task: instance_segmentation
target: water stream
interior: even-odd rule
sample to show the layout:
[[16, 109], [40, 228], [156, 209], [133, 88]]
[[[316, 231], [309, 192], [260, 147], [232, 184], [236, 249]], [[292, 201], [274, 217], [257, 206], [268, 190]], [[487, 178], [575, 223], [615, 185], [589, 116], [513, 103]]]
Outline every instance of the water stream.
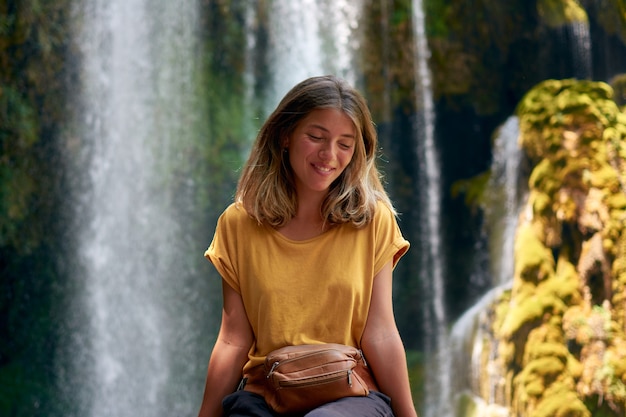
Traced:
[[520, 170], [522, 154], [518, 141], [519, 133], [519, 122], [516, 116], [512, 116], [499, 128], [495, 138], [492, 155], [491, 174], [486, 195], [487, 200], [485, 217], [489, 236], [489, 248], [491, 263], [492, 284], [496, 286], [510, 284], [514, 274], [514, 238], [517, 227], [519, 210], [525, 196]]
[[75, 274], [83, 293], [76, 295], [75, 321], [81, 321], [84, 332], [73, 355], [74, 368], [67, 388], [77, 403], [76, 416], [105, 417], [182, 415], [197, 406], [198, 398], [194, 390], [196, 370], [179, 366], [185, 357], [193, 356], [193, 347], [185, 343], [197, 330], [182, 305], [183, 254], [181, 229], [176, 220], [176, 209], [168, 171], [176, 158], [174, 141], [185, 141], [193, 113], [191, 86], [194, 68], [194, 53], [197, 7], [194, 0], [179, 2], [136, 0], [91, 0], [75, 5], [82, 25], [77, 29], [82, 56], [81, 79], [83, 90], [79, 99], [82, 104], [78, 125], [89, 153], [84, 174], [88, 176], [89, 190], [80, 204], [84, 209], [84, 225], [79, 236], [83, 269]]
[[357, 70], [355, 63], [355, 58], [359, 45], [359, 37], [355, 35], [361, 10], [361, 3], [347, 0], [305, 0], [298, 2], [287, 0], [276, 0], [271, 3], [269, 14], [269, 37], [270, 49], [268, 53], [268, 61], [271, 67], [270, 93], [265, 105], [267, 112], [271, 111], [282, 97], [292, 86], [310, 76], [332, 74], [343, 78], [355, 85]]
[[[521, 180], [520, 168], [522, 153], [518, 143], [519, 132], [518, 119], [512, 116], [499, 128], [495, 137], [491, 167], [491, 176], [487, 186], [486, 195], [485, 229], [489, 237], [489, 248], [491, 263], [492, 288], [454, 323], [450, 337], [452, 365], [448, 373], [448, 380], [452, 390], [451, 403], [455, 403], [462, 394], [473, 400], [477, 406], [485, 410], [488, 406], [490, 415], [497, 416], [502, 411], [497, 403], [497, 395], [502, 377], [488, 370], [485, 376], [480, 361], [484, 348], [483, 340], [489, 336], [481, 324], [488, 307], [504, 290], [511, 287], [514, 270], [514, 246], [519, 214], [524, 200], [526, 188]], [[487, 353], [490, 359], [496, 360], [497, 351]], [[489, 381], [486, 388], [480, 386], [480, 379]]]
[[588, 22], [574, 21], [567, 25], [564, 30], [565, 30], [569, 41], [572, 52], [573, 67], [574, 71], [574, 76], [579, 79], [592, 79], [593, 74], [591, 58], [592, 54], [592, 47], [589, 24]]
[[420, 213], [420, 228], [423, 239], [419, 242], [422, 270], [426, 273], [420, 276], [420, 283], [423, 289], [423, 298], [419, 301], [423, 304], [425, 344], [424, 349], [428, 359], [425, 397], [427, 401], [424, 417], [446, 416], [452, 413], [449, 409], [450, 387], [445, 377], [449, 374], [450, 364], [450, 356], [448, 352], [448, 336], [444, 294], [444, 263], [442, 251], [440, 216], [441, 205], [440, 163], [435, 141], [435, 115], [431, 76], [428, 62], [430, 55], [425, 27], [425, 19], [422, 0], [413, 0], [413, 31], [415, 47], [416, 128], [417, 150], [418, 160], [416, 165], [419, 170], [417, 174], [418, 193], [421, 202]]

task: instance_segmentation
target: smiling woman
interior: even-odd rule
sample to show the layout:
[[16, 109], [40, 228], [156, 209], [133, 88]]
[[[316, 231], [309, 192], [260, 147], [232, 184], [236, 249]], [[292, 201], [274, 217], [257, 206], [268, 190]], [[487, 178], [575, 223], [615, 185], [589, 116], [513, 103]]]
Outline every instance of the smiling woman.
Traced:
[[[316, 350], [319, 345], [339, 344], [363, 351], [367, 365], [354, 370], [356, 379], [368, 381], [366, 393], [327, 402], [320, 397], [326, 391], [321, 383], [311, 396], [319, 392], [321, 405], [311, 409], [302, 404], [280, 404], [287, 409], [303, 410], [310, 416], [331, 416], [342, 410], [358, 410], [360, 416], [416, 417], [410, 390], [405, 352], [394, 318], [392, 302], [392, 270], [409, 247], [396, 222], [393, 208], [381, 183], [376, 165], [377, 138], [368, 108], [362, 96], [344, 81], [333, 76], [320, 76], [304, 80], [287, 93], [261, 129], [239, 182], [235, 200], [220, 217], [213, 240], [206, 254], [222, 277], [224, 298], [221, 328], [210, 359], [200, 417], [222, 415], [275, 415], [273, 390], [267, 383], [265, 360], [275, 350], [290, 346]], [[351, 371], [344, 377], [347, 384], [353, 380]]]

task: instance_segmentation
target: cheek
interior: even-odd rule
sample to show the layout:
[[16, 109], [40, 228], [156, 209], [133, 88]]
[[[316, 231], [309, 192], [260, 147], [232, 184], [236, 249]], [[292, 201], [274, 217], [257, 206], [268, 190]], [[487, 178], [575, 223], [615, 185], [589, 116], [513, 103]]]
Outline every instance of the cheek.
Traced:
[[351, 152], [346, 152], [343, 154], [342, 155], [342, 161], [345, 167], [346, 166], [347, 167], [352, 161], [354, 157], [355, 153], [354, 151], [349, 151]]

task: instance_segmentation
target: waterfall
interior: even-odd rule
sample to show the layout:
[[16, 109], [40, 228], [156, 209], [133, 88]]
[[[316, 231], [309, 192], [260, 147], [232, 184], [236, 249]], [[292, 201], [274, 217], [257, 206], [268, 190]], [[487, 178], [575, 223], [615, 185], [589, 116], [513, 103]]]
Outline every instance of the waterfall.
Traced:
[[574, 21], [567, 25], [566, 29], [571, 38], [573, 66], [575, 76], [580, 79], [587, 79], [591, 80], [593, 76], [591, 56], [592, 56], [591, 36], [590, 34], [589, 23], [586, 21]]
[[518, 216], [524, 193], [524, 189], [520, 184], [520, 168], [522, 153], [518, 145], [519, 125], [518, 117], [512, 116], [497, 130], [492, 153], [491, 174], [488, 186], [485, 216], [488, 230], [491, 266], [494, 285], [506, 285], [512, 280], [514, 272], [514, 239], [518, 221]]
[[[453, 365], [447, 373], [455, 398], [450, 398], [450, 403], [455, 403], [459, 396], [465, 396], [473, 401], [481, 411], [476, 415], [506, 415], [498, 404], [498, 395], [501, 380], [500, 375], [494, 374], [481, 375], [485, 370], [481, 368], [480, 358], [484, 348], [483, 340], [488, 333], [481, 325], [482, 317], [489, 306], [503, 291], [511, 287], [514, 274], [514, 244], [520, 210], [525, 198], [525, 190], [520, 177], [520, 169], [522, 153], [518, 143], [519, 131], [519, 122], [516, 116], [512, 116], [496, 131], [491, 168], [491, 176], [486, 189], [485, 216], [485, 228], [489, 237], [490, 258], [493, 287], [454, 323], [450, 336], [451, 354]], [[490, 360], [495, 360], [497, 352], [493, 351], [488, 353]], [[480, 384], [481, 379], [488, 382], [485, 387]]]
[[[199, 407], [201, 383], [198, 379], [197, 358], [194, 349], [200, 349], [192, 339], [205, 325], [191, 316], [189, 305], [194, 295], [184, 280], [185, 237], [176, 216], [175, 199], [172, 188], [172, 171], [179, 158], [176, 147], [188, 140], [194, 123], [194, 100], [195, 42], [198, 10], [194, 0], [180, 2], [136, 0], [87, 0], [75, 6], [80, 25], [76, 30], [82, 57], [80, 73], [82, 90], [77, 101], [81, 103], [77, 124], [88, 152], [83, 175], [88, 176], [89, 190], [80, 203], [83, 226], [78, 238], [81, 250], [77, 255], [83, 267], [74, 278], [81, 292], [75, 295], [74, 321], [84, 332], [76, 336], [69, 355], [74, 364], [65, 377], [66, 392], [75, 402], [76, 416], [149, 416], [190, 415]], [[194, 247], [195, 252], [201, 257], [202, 247]]]
[[423, 274], [419, 277], [423, 290], [423, 305], [426, 346], [424, 351], [433, 358], [428, 359], [425, 397], [427, 401], [424, 417], [429, 417], [450, 415], [449, 404], [450, 390], [449, 381], [444, 380], [450, 368], [450, 356], [448, 351], [445, 303], [443, 261], [442, 257], [440, 215], [441, 209], [440, 170], [438, 153], [435, 144], [434, 126], [435, 118], [434, 104], [428, 60], [430, 56], [425, 29], [425, 18], [421, 0], [413, 0], [413, 29], [415, 46], [416, 94], [417, 121], [416, 126], [418, 162], [418, 191], [421, 203], [420, 209], [420, 229], [424, 238], [419, 244]]
[[357, 28], [361, 10], [361, 2], [352, 2], [348, 0], [305, 0], [298, 2], [287, 0], [276, 0], [271, 3], [269, 14], [269, 40], [270, 48], [268, 60], [271, 66], [271, 92], [265, 105], [267, 111], [271, 111], [286, 92], [297, 83], [311, 76], [331, 74], [344, 78], [351, 84], [355, 85], [357, 72], [354, 61], [354, 57], [359, 46], [359, 38], [353, 34]]

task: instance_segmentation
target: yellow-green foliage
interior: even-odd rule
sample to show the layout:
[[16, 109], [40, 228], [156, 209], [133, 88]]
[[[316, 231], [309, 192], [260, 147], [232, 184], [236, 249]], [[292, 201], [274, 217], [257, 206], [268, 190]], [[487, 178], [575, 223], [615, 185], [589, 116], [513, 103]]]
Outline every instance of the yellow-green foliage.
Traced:
[[521, 373], [516, 377], [523, 386], [526, 395], [536, 397], [541, 397], [547, 386], [565, 370], [565, 364], [561, 361], [554, 357], [543, 357], [531, 361], [526, 365]]
[[578, 305], [581, 301], [580, 286], [579, 277], [575, 267], [568, 259], [569, 254], [565, 251], [561, 251], [557, 264], [555, 278], [548, 283], [548, 285], [553, 285], [555, 293], [569, 306], [574, 305]]
[[[610, 84], [615, 92], [614, 100], [615, 100], [617, 104], [621, 106], [626, 105], [626, 74], [618, 74], [611, 79]], [[626, 24], [626, 15], [624, 18]], [[626, 28], [625, 31], [626, 34]]]
[[621, 193], [611, 195], [607, 199], [607, 205], [614, 209], [620, 210], [615, 216], [623, 217], [626, 209], [626, 194]]
[[530, 225], [531, 224], [522, 224], [518, 229], [515, 247], [515, 276], [525, 281], [533, 282], [537, 282], [552, 276], [554, 272], [554, 259], [550, 250], [544, 246], [542, 242], [537, 237]]
[[[509, 372], [506, 377], [514, 414], [537, 417], [568, 416], [589, 417], [598, 413], [623, 417], [626, 404], [626, 340], [624, 333], [626, 317], [626, 128], [626, 118], [612, 99], [613, 90], [605, 83], [569, 80], [548, 80], [538, 85], [526, 95], [517, 108], [520, 124], [520, 143], [533, 165], [529, 180], [529, 197], [518, 226], [515, 248], [515, 273], [512, 291], [494, 307], [494, 332], [499, 339], [500, 362]], [[601, 397], [607, 406], [592, 406]], [[611, 291], [601, 290], [602, 284], [610, 286]]]
[[548, 26], [555, 27], [559, 27], [575, 21], [586, 22], [588, 21], [587, 13], [585, 11], [576, 0], [541, 0], [537, 2], [537, 10], [543, 21], [545, 21]]
[[548, 195], [551, 195], [559, 189], [561, 185], [561, 183], [556, 175], [555, 168], [549, 159], [544, 159], [534, 168], [529, 179], [529, 185], [532, 189], [536, 189], [541, 191]]
[[619, 230], [620, 234], [614, 246], [615, 250], [615, 260], [612, 266], [613, 281], [612, 284], [613, 295], [612, 300], [612, 305], [616, 308], [615, 320], [618, 326], [624, 330], [626, 327], [626, 233], [624, 233], [624, 229], [623, 227]]
[[529, 417], [591, 417], [591, 413], [587, 408], [584, 403], [580, 400], [575, 392], [560, 384], [553, 384], [545, 393], [542, 400], [537, 406], [537, 409]]
[[598, 16], [598, 21], [607, 33], [613, 35], [620, 37], [622, 41], [626, 41], [626, 3], [622, 0], [604, 0], [602, 3], [603, 7], [597, 8]]
[[[605, 112], [615, 113], [617, 107], [612, 98], [613, 93], [611, 87], [604, 83], [572, 80], [546, 80], [530, 91], [522, 100], [518, 106], [516, 112], [520, 118], [521, 144], [525, 151], [531, 158], [538, 160], [544, 157], [550, 158], [561, 148], [564, 128], [578, 129], [582, 127], [589, 129], [597, 128], [610, 123]], [[594, 137], [582, 136], [590, 139]]]
[[[71, 8], [67, 0], [53, 2], [3, 2], [0, 6], [0, 248], [10, 248], [20, 255], [30, 254], [38, 248], [47, 246], [56, 236], [49, 228], [57, 218], [58, 200], [65, 190], [59, 191], [62, 165], [51, 150], [61, 139], [57, 133], [68, 107], [64, 97], [66, 82], [69, 78], [67, 62], [70, 53], [65, 46], [70, 32], [68, 22]], [[4, 268], [16, 260], [8, 259]]]
[[451, 188], [451, 196], [455, 198], [462, 194], [465, 194], [464, 202], [469, 207], [477, 207], [481, 206], [485, 197], [485, 191], [491, 175], [491, 171], [487, 171], [468, 179], [464, 179], [454, 182]]
[[[563, 342], [562, 334], [558, 321], [544, 324], [530, 332], [526, 345], [526, 351], [523, 361], [523, 369], [515, 378], [514, 382], [517, 394], [515, 402], [518, 409], [527, 409], [532, 416], [578, 415], [577, 416], [589, 415], [583, 403], [576, 398], [574, 377], [568, 369], [572, 361], [572, 356]], [[555, 395], [545, 395], [551, 392]]]
[[457, 405], [457, 410], [456, 415], [461, 416], [478, 417], [478, 408], [476, 403], [471, 396], [465, 393], [462, 393], [459, 398]]
[[530, 324], [541, 319], [544, 312], [544, 306], [539, 298], [535, 296], [529, 291], [526, 291], [518, 295], [519, 300], [514, 304], [503, 321], [502, 325], [498, 332], [498, 335], [507, 338], [512, 338], [520, 329], [524, 324]]

